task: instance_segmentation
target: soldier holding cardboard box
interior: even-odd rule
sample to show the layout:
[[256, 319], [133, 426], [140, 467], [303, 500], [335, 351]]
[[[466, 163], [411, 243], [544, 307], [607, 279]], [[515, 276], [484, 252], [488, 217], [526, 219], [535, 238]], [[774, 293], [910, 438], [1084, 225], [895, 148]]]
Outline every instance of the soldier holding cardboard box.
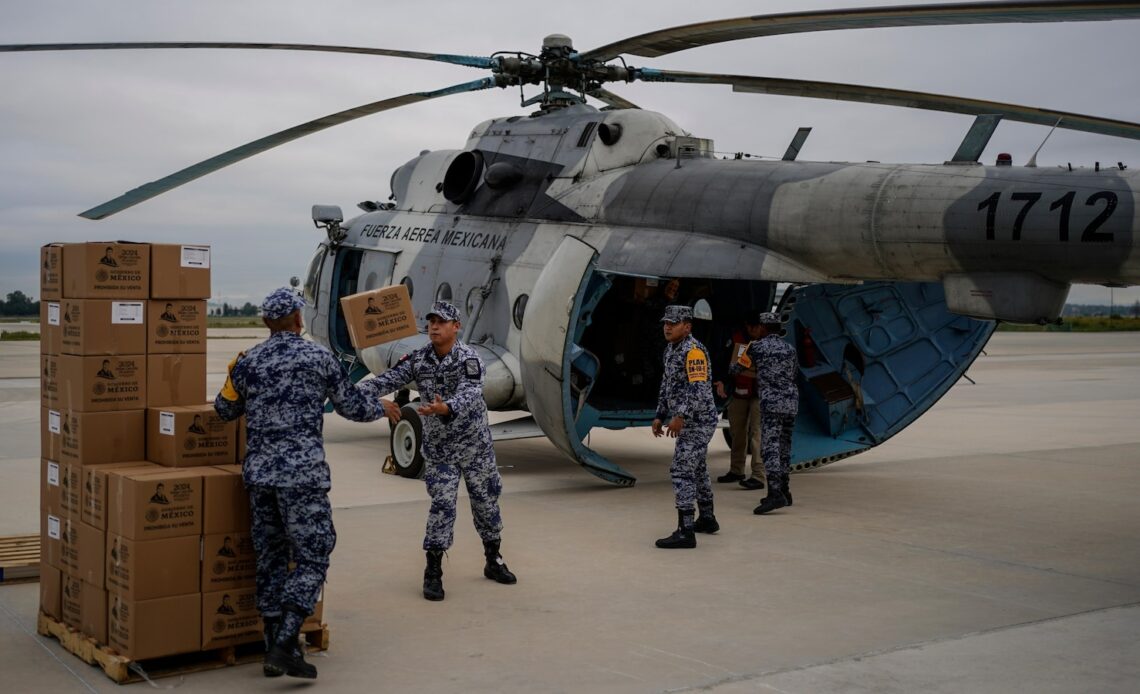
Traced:
[[[264, 620], [268, 650], [264, 665], [265, 676], [317, 677], [316, 668], [305, 662], [296, 642], [304, 620], [313, 611], [325, 578], [336, 538], [328, 496], [330, 473], [323, 449], [323, 403], [329, 398], [339, 414], [353, 421], [373, 421], [385, 415], [398, 420], [400, 410], [394, 403], [373, 397], [350, 382], [344, 370], [329, 350], [301, 338], [303, 301], [292, 289], [280, 288], [268, 296], [261, 307], [264, 321], [271, 331], [269, 338], [232, 362], [228, 379], [214, 402], [220, 416], [230, 421], [246, 414], [248, 435], [247, 452], [243, 465], [243, 478], [250, 497], [252, 535], [257, 559], [257, 606]], [[297, 565], [291, 573], [286, 566], [290, 558]]]

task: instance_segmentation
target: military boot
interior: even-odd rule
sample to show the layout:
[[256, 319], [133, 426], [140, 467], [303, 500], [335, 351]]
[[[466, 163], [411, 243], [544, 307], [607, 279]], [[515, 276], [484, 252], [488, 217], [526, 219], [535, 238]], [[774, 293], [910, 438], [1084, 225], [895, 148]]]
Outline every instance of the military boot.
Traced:
[[515, 584], [517, 580], [516, 576], [508, 569], [499, 551], [500, 547], [500, 540], [483, 541], [486, 563], [484, 569], [484, 576], [501, 584]]
[[768, 494], [765, 498], [752, 512], [757, 515], [763, 515], [789, 505], [787, 498], [782, 489], [774, 486], [770, 481]]
[[[281, 622], [281, 618], [278, 614], [277, 616], [263, 617], [263, 637], [265, 648], [267, 654], [272, 648], [276, 640], [276, 636]], [[268, 664], [263, 664], [263, 674], [267, 677], [276, 677], [281, 676], [283, 672], [275, 668], [271, 668]]]
[[720, 527], [718, 522], [714, 514], [714, 509], [712, 501], [707, 503], [698, 503], [699, 511], [699, 516], [693, 524], [693, 531], [701, 533], [713, 534], [719, 531]]
[[696, 548], [694, 529], [694, 511], [678, 509], [678, 527], [669, 537], [658, 539], [655, 544], [659, 548], [673, 549], [678, 548]]
[[297, 643], [303, 623], [307, 615], [293, 606], [287, 606], [276, 631], [276, 638], [265, 658], [263, 666], [263, 673], [271, 678], [285, 674], [291, 677], [310, 679], [317, 679], [317, 668], [304, 661], [303, 652]]
[[423, 593], [425, 599], [432, 601], [440, 601], [444, 599], [445, 595], [442, 583], [442, 566], [443, 550], [426, 550], [427, 565], [424, 572]]
[[793, 505], [793, 500], [791, 495], [789, 482], [790, 474], [785, 472], [782, 476], [783, 486], [782, 488], [784, 496], [789, 507]]

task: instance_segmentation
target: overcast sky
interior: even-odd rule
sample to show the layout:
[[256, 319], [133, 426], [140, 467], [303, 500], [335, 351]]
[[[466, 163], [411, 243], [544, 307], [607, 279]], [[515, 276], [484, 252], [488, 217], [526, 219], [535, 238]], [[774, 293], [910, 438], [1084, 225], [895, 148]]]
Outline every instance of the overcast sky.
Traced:
[[[387, 199], [390, 172], [423, 149], [461, 149], [473, 125], [488, 118], [520, 113], [517, 88], [453, 96], [365, 118], [277, 148], [99, 222], [78, 218], [77, 213], [140, 185], [237, 145], [328, 113], [404, 93], [440, 88], [484, 76], [470, 68], [391, 58], [279, 51], [155, 50], [0, 54], [0, 295], [17, 289], [37, 295], [37, 248], [45, 242], [120, 239], [212, 244], [214, 251], [213, 294], [234, 301], [259, 301], [268, 290], [303, 272], [322, 233], [311, 226], [311, 204], [339, 204], [350, 216], [361, 199]], [[480, 55], [501, 51], [538, 52], [545, 34], [567, 33], [580, 51], [667, 26], [745, 15], [873, 5], [871, 0], [638, 1], [578, 0], [568, 3], [370, 0], [285, 1], [3, 0], [0, 4], [0, 43], [103, 41], [234, 41], [324, 43]], [[1140, 74], [1135, 67], [1140, 21], [1126, 22], [878, 29], [763, 38], [690, 50], [657, 59], [626, 58], [631, 65], [824, 80], [935, 92], [1140, 121]], [[634, 84], [611, 88], [644, 108], [663, 112], [695, 135], [714, 139], [719, 151], [780, 156], [799, 125], [815, 128], [800, 156], [802, 160], [938, 163], [950, 158], [971, 123], [971, 117], [866, 105], [734, 93], [721, 86]], [[1113, 163], [1140, 166], [1140, 142], [1058, 131], [1039, 156], [1039, 165]], [[1042, 127], [1002, 123], [982, 159], [1007, 151], [1021, 165], [1047, 134]], [[1069, 301], [1105, 304], [1108, 289], [1078, 286]], [[1140, 291], [1117, 289], [1115, 301], [1132, 303]]]

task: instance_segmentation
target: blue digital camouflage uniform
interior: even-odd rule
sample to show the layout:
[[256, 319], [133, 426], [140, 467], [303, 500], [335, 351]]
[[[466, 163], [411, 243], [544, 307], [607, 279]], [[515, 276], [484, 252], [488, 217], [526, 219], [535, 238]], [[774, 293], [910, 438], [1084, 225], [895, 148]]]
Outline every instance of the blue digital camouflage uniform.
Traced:
[[[276, 332], [236, 360], [224, 391], [215, 398], [214, 407], [222, 419], [231, 420], [247, 415], [247, 451], [243, 466], [243, 479], [250, 497], [252, 537], [257, 557], [257, 603], [263, 617], [281, 615], [283, 606], [292, 605], [311, 615], [323, 584], [336, 538], [328, 497], [331, 481], [323, 447], [323, 405], [329, 398], [339, 414], [353, 421], [374, 421], [385, 414], [381, 402], [350, 382], [344, 370], [330, 351], [291, 332]], [[271, 319], [283, 318], [304, 303], [291, 289], [279, 289], [262, 306], [263, 315]], [[290, 573], [287, 566], [291, 560], [296, 568]]]
[[[778, 335], [771, 333], [751, 343], [740, 360], [730, 368], [733, 375], [753, 366], [756, 370], [757, 390], [761, 408], [761, 450], [770, 489], [782, 490], [789, 472], [792, 436], [799, 400], [797, 381], [798, 365], [797, 354], [793, 346]], [[767, 313], [761, 315], [761, 322], [770, 324], [779, 323], [778, 315]]]
[[[446, 550], [452, 545], [459, 479], [463, 478], [469, 495], [475, 528], [484, 542], [499, 541], [502, 525], [498, 499], [502, 489], [482, 392], [486, 368], [474, 348], [457, 340], [450, 352], [441, 358], [436, 355], [433, 346], [429, 344], [406, 355], [391, 369], [359, 385], [371, 389], [377, 399], [414, 381], [423, 403], [432, 403], [438, 394], [449, 407], [449, 416], [423, 416], [422, 450], [425, 461], [424, 478], [431, 502], [423, 544], [424, 550]], [[459, 320], [454, 308], [445, 303], [447, 315], [440, 315], [446, 320]]]
[[670, 470], [674, 490], [676, 509], [684, 511], [694, 511], [696, 506], [708, 507], [714, 500], [706, 463], [707, 448], [715, 432], [718, 416], [713, 397], [707, 349], [691, 335], [666, 346], [663, 359], [664, 370], [659, 392], [655, 417], [666, 426], [675, 415], [684, 418], [684, 425], [677, 440]]

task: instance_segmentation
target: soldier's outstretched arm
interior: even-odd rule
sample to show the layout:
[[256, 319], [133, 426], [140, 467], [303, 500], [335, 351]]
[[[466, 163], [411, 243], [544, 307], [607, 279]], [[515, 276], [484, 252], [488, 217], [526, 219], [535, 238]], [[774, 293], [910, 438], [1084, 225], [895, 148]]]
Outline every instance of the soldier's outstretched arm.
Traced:
[[332, 403], [336, 412], [347, 419], [359, 422], [373, 421], [387, 414], [381, 400], [377, 397], [371, 397], [370, 390], [351, 383], [343, 368], [330, 353], [326, 364], [326, 373], [328, 380], [328, 386], [326, 396]]
[[239, 361], [245, 352], [241, 352], [230, 361], [227, 367], [227, 378], [222, 388], [215, 398], [214, 409], [223, 420], [230, 421], [237, 419], [245, 412], [245, 401], [236, 388], [234, 382], [235, 375], [234, 371]]
[[409, 356], [405, 356], [387, 371], [372, 378], [356, 384], [357, 388], [365, 392], [371, 397], [377, 399], [390, 394], [402, 388], [414, 380], [412, 360]]

